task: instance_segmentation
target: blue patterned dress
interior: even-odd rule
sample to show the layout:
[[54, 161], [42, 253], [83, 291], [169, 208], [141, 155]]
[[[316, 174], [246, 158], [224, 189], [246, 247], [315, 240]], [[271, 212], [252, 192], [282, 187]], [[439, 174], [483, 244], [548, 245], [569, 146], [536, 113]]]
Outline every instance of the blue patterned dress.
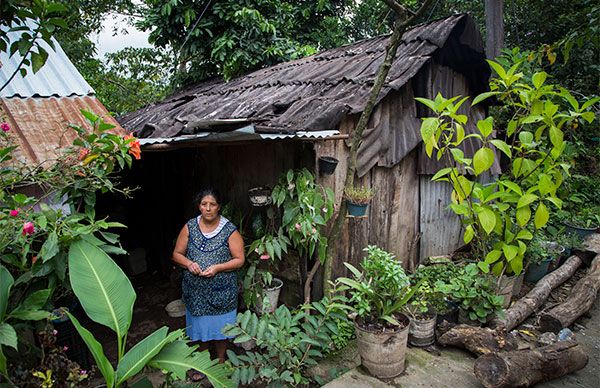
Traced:
[[[236, 320], [237, 306], [237, 271], [220, 272], [211, 278], [196, 276], [188, 271], [184, 271], [182, 283], [183, 301], [186, 306], [186, 334], [194, 341], [222, 340], [228, 338], [220, 332], [223, 326], [228, 323], [234, 324]], [[212, 232], [206, 235], [200, 230], [199, 223], [200, 217], [191, 219], [187, 223], [189, 234], [186, 257], [199, 264], [201, 269], [204, 270], [212, 265], [224, 263], [232, 259], [228, 244], [228, 239], [237, 228], [229, 220], [221, 216], [219, 226]]]

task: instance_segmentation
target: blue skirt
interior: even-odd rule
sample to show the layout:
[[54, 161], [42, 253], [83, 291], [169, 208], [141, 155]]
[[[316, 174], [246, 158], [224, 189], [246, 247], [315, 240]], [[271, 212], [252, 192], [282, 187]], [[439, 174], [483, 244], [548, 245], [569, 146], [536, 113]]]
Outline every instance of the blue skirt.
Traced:
[[223, 340], [231, 338], [224, 335], [221, 331], [226, 324], [235, 324], [236, 320], [237, 310], [235, 309], [225, 314], [212, 316], [193, 316], [186, 307], [186, 333], [189, 338], [194, 341], [200, 341]]

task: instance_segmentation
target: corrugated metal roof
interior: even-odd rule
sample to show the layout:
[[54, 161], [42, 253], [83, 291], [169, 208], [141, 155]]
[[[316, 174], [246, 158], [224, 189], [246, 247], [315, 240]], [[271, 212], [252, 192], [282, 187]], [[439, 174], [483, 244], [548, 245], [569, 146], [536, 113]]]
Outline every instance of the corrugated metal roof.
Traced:
[[[48, 58], [45, 64], [35, 75], [29, 66], [27, 68], [27, 75], [23, 78], [19, 72], [0, 93], [0, 97], [8, 98], [13, 97], [45, 97], [54, 96], [58, 97], [75, 96], [83, 96], [94, 94], [94, 91], [77, 70], [55, 39], [51, 38], [55, 47], [55, 51], [42, 39], [35, 41], [48, 52]], [[0, 52], [0, 86], [4, 84], [14, 72], [22, 59], [18, 52], [9, 58], [7, 52]], [[8, 37], [13, 41], [17, 39], [22, 32], [8, 32]]]
[[[257, 131], [267, 133], [294, 133], [300, 131], [316, 131], [336, 129], [342, 118], [349, 113], [358, 113], [362, 111], [367, 100], [378, 68], [384, 57], [385, 49], [389, 36], [383, 36], [323, 52], [319, 54], [259, 70], [228, 82], [214, 80], [200, 84], [174, 95], [163, 102], [126, 115], [119, 120], [125, 128], [136, 131], [140, 137], [172, 137], [186, 132], [189, 123], [213, 119], [246, 119], [257, 124]], [[483, 54], [478, 39], [465, 39], [465, 32], [474, 33], [474, 22], [466, 15], [455, 15], [450, 17], [418, 26], [406, 32], [379, 98], [384, 98], [390, 91], [399, 89], [407, 82], [450, 41], [455, 49], [452, 54], [460, 54], [455, 59], [440, 54], [436, 60], [441, 62], [450, 61], [462, 66], [478, 54], [485, 66]], [[487, 75], [472, 70], [471, 78], [485, 79]]]
[[85, 109], [103, 117], [105, 121], [118, 126], [112, 132], [124, 134], [125, 132], [116, 121], [109, 114], [104, 106], [93, 96], [83, 96], [85, 97], [41, 98], [13, 98], [9, 99], [5, 98], [0, 99], [0, 108], [8, 119], [11, 129], [8, 133], [18, 147], [13, 154], [17, 160], [29, 165], [35, 165], [56, 159], [59, 155], [61, 149], [71, 145], [75, 135], [75, 131], [67, 126], [71, 123], [90, 128], [79, 110]]
[[159, 138], [143, 138], [139, 140], [142, 147], [148, 145], [187, 142], [197, 141], [206, 142], [228, 142], [252, 140], [276, 140], [296, 138], [297, 139], [323, 139], [340, 134], [338, 130], [321, 131], [315, 131], [309, 132], [303, 131], [292, 134], [274, 134], [256, 133], [253, 125], [227, 132], [199, 132], [192, 135], [184, 135], [175, 137]]

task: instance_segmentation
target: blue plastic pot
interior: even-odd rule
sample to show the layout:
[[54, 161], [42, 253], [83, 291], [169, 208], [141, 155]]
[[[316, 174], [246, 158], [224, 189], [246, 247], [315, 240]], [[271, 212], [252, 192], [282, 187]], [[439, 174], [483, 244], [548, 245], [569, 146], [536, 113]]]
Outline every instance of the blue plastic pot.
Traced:
[[367, 210], [368, 204], [356, 204], [349, 201], [347, 201], [347, 206], [348, 214], [355, 217], [360, 217], [365, 215]]
[[566, 232], [572, 234], [577, 234], [581, 239], [585, 239], [588, 236], [594, 233], [598, 227], [590, 228], [586, 228], [574, 226], [565, 222], [562, 224], [566, 227]]
[[525, 277], [525, 281], [532, 283], [536, 283], [547, 274], [549, 266], [553, 259], [549, 257], [549, 259], [544, 260], [539, 263], [531, 263], [527, 269]]

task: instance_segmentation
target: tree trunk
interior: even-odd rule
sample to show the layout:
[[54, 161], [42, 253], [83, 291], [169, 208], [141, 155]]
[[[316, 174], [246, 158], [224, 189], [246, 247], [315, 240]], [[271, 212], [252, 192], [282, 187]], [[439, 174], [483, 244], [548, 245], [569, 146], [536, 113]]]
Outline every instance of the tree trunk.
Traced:
[[591, 265], [586, 276], [578, 281], [576, 285], [573, 287], [569, 296], [564, 302], [545, 313], [540, 316], [540, 326], [542, 331], [551, 331], [556, 333], [565, 327], [569, 326], [580, 316], [588, 311], [592, 306], [597, 296], [598, 291], [600, 288], [600, 255], [597, 255]]
[[529, 293], [515, 303], [510, 308], [506, 310], [504, 318], [496, 318], [492, 320], [491, 326], [503, 329], [508, 332], [514, 328], [532, 314], [540, 308], [547, 299], [553, 289], [557, 287], [569, 279], [582, 264], [582, 260], [577, 256], [570, 256], [563, 265], [556, 270], [542, 278]]
[[483, 385], [488, 388], [492, 387], [496, 388], [505, 387], [530, 386], [540, 382], [552, 380], [584, 368], [588, 362], [588, 357], [585, 351], [574, 341], [563, 341], [537, 349], [485, 355], [478, 358], [475, 363], [474, 370], [476, 376]]
[[[439, 336], [437, 342], [444, 346], [452, 346], [465, 349], [477, 355], [482, 355], [494, 353], [504, 350], [512, 350], [517, 348], [516, 339], [511, 335], [505, 336], [497, 331], [487, 328], [478, 327], [461, 324], [451, 328], [443, 334]], [[441, 324], [442, 332], [445, 328]]]
[[503, 0], [485, 0], [486, 33], [486, 58], [494, 60], [497, 56], [499, 56], [504, 45], [504, 34], [503, 11]]
[[[349, 153], [344, 187], [352, 186], [357, 166], [357, 156], [362, 137], [375, 106], [383, 85], [393, 62], [403, 34], [411, 24], [429, 8], [434, 0], [424, 0], [420, 8], [415, 13], [409, 10], [395, 0], [383, 0], [393, 11], [397, 18], [394, 29], [387, 46], [385, 57], [378, 69], [376, 77], [368, 99], [359, 119], [358, 123], [350, 135], [350, 141], [351, 145]], [[339, 238], [346, 215], [346, 204], [343, 200], [335, 217], [328, 240], [330, 244], [328, 256], [324, 263], [323, 289], [326, 296], [329, 296], [330, 287], [329, 282], [332, 272], [333, 261], [338, 258]]]

